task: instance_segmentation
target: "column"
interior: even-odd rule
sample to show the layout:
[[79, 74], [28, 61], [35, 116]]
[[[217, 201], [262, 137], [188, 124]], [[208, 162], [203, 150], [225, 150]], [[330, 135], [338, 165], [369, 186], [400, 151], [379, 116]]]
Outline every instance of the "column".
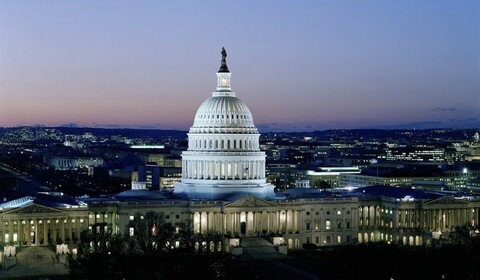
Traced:
[[45, 220], [43, 220], [43, 238], [44, 242], [43, 245], [49, 244], [48, 243], [48, 234], [47, 221]]
[[61, 218], [59, 221], [61, 224], [61, 238], [63, 243], [65, 243], [65, 217]]
[[39, 235], [38, 220], [36, 219], [34, 220], [35, 232], [35, 244], [36, 246], [39, 245]]
[[[8, 221], [8, 228], [9, 238], [9, 242], [13, 242], [13, 222], [10, 218]], [[19, 221], [17, 221], [17, 228], [19, 228]], [[17, 233], [18, 237], [17, 238], [20, 238], [20, 232]], [[1, 237], [3, 238], [6, 236]], [[16, 239], [18, 240], [20, 239]], [[6, 245], [8, 245], [7, 243]]]

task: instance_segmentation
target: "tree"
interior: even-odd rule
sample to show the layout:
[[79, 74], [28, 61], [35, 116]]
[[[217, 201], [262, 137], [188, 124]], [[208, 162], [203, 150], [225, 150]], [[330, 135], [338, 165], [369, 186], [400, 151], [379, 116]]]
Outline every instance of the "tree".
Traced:
[[[150, 212], [144, 215], [137, 214], [129, 224], [124, 235], [114, 235], [108, 232], [90, 233], [84, 234], [76, 257], [71, 257], [69, 262], [70, 274], [74, 279], [158, 279], [162, 278], [189, 279], [193, 277], [210, 279], [227, 277], [229, 269], [230, 257], [220, 251], [222, 238], [220, 234], [213, 232], [208, 232], [204, 234], [195, 234], [189, 225], [180, 223], [173, 225], [165, 221], [161, 214]], [[133, 228], [133, 236], [130, 236], [130, 228]]]

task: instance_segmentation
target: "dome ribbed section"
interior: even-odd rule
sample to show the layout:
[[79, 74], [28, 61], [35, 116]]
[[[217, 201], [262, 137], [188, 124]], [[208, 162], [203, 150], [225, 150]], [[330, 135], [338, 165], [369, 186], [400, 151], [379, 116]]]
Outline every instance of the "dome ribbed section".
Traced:
[[190, 133], [229, 133], [233, 132], [244, 133], [258, 133], [257, 129], [255, 128], [251, 112], [245, 103], [238, 98], [234, 96], [234, 93], [229, 95], [215, 95], [204, 101], [200, 106], [196, 113], [193, 125], [190, 130]]

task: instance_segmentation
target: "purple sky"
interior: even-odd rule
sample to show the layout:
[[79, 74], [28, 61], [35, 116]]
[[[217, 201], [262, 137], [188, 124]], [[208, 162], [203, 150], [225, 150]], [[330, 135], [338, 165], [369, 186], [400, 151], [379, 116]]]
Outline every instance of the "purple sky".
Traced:
[[73, 123], [83, 126], [108, 126], [189, 129], [197, 107], [214, 92], [222, 45], [226, 48], [228, 65], [232, 73], [232, 86], [238, 97], [245, 101], [251, 110], [256, 124], [262, 131], [279, 130], [296, 131], [349, 128], [373, 128], [480, 127], [480, 1], [251, 1], [0, 1], [0, 126], [34, 125], [41, 124], [51, 126]]

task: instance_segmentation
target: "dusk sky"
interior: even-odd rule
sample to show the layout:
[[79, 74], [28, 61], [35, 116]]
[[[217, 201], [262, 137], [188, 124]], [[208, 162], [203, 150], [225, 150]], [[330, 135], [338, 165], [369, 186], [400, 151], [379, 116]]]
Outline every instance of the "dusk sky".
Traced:
[[69, 123], [91, 127], [121, 127], [175, 129], [187, 130], [192, 124], [196, 108], [215, 91], [217, 71], [220, 65], [222, 47], [226, 47], [228, 65], [232, 75], [232, 88], [249, 107], [260, 131], [303, 131], [352, 128], [381, 128], [480, 127], [480, 1], [262, 1], [30, 1], [0, 0], [0, 126], [37, 125], [56, 126]]

